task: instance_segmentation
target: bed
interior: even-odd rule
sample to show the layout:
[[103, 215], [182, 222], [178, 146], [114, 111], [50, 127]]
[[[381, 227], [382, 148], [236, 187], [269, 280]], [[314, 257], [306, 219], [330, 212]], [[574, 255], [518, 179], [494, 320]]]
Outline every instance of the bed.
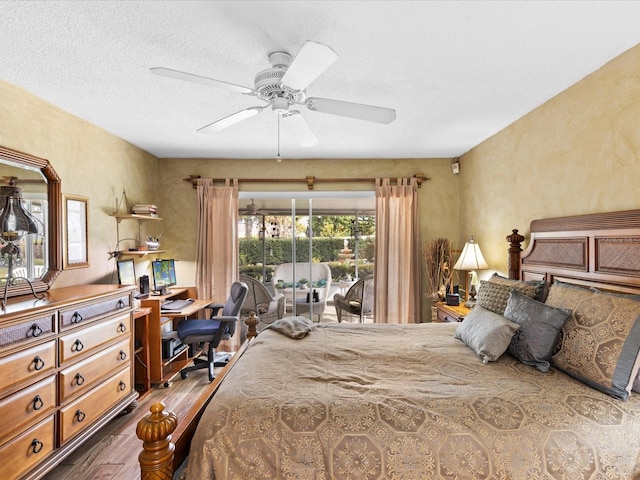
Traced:
[[[509, 277], [483, 282], [478, 293], [478, 305], [461, 324], [339, 324], [311, 325], [309, 333], [297, 340], [272, 329], [263, 330], [234, 360], [215, 387], [215, 394], [199, 411], [196, 431], [190, 441], [188, 479], [348, 479], [433, 479], [458, 478], [481, 479], [640, 479], [640, 385], [638, 381], [640, 328], [640, 210], [533, 221], [528, 249], [521, 251], [522, 237], [515, 229], [509, 237]], [[554, 324], [557, 337], [542, 356], [537, 340], [527, 343], [540, 324], [531, 322], [530, 307]], [[495, 355], [493, 343], [511, 327], [507, 352]], [[472, 329], [486, 330], [495, 321], [501, 328], [478, 334]], [[173, 419], [156, 409], [156, 420]]]

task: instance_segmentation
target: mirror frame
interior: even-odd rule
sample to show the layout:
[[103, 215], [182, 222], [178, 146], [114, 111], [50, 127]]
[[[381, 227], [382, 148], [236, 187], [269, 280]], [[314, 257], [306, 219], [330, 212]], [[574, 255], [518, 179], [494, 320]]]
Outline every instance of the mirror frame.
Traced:
[[[17, 165], [39, 170], [47, 181], [48, 221], [48, 270], [41, 278], [32, 280], [33, 289], [37, 292], [42, 292], [48, 290], [62, 270], [62, 252], [61, 243], [62, 221], [62, 203], [61, 180], [48, 160], [44, 159], [6, 148], [0, 146], [0, 158], [16, 163]], [[31, 294], [31, 287], [25, 282], [8, 287], [7, 292], [8, 297]]]

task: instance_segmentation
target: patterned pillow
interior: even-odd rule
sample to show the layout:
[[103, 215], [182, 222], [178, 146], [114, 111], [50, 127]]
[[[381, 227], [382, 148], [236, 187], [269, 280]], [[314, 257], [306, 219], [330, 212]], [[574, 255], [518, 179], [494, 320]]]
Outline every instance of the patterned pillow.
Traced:
[[546, 304], [554, 307], [571, 309], [573, 314], [563, 327], [563, 339], [559, 350], [552, 358], [557, 367], [582, 382], [617, 398], [627, 399], [640, 367], [640, 302], [625, 298], [563, 284], [554, 283], [550, 289]]
[[514, 334], [518, 329], [519, 325], [509, 320], [478, 305], [476, 305], [457, 328], [455, 334], [455, 338], [460, 339], [479, 356], [484, 364], [498, 359], [507, 349]]
[[495, 272], [489, 279], [488, 281], [504, 285], [517, 286], [524, 284], [536, 287], [536, 292], [533, 298], [539, 301], [543, 302], [546, 297], [546, 288], [545, 290], [546, 283], [544, 280], [536, 281], [538, 280], [527, 281], [523, 281], [511, 279], [502, 276]]
[[531, 298], [535, 297], [536, 287], [524, 284], [510, 285], [504, 285], [492, 282], [481, 280], [477, 298], [477, 305], [500, 315], [503, 315], [510, 293], [514, 289]]
[[543, 372], [547, 372], [550, 366], [550, 361], [555, 349], [562, 327], [571, 314], [571, 310], [554, 308], [521, 294], [514, 290], [510, 295], [504, 314], [506, 318], [520, 325], [520, 329], [512, 338], [508, 349], [509, 353], [523, 363], [532, 366]]

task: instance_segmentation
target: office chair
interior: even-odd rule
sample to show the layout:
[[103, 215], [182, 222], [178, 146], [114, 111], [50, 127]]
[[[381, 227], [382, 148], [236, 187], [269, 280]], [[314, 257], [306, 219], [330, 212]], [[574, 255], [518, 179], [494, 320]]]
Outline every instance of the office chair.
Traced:
[[[228, 356], [225, 361], [216, 362], [215, 348], [219, 346], [220, 341], [228, 339], [235, 333], [237, 322], [239, 321], [241, 308], [248, 292], [247, 284], [240, 282], [234, 282], [231, 287], [229, 297], [224, 304], [210, 304], [207, 308], [213, 309], [210, 319], [193, 319], [185, 320], [179, 323], [177, 332], [181, 341], [186, 344], [207, 343], [207, 360], [196, 358], [193, 365], [181, 370], [181, 377], [185, 379], [190, 371], [209, 367], [209, 381], [214, 380], [214, 367], [223, 366], [229, 361]], [[221, 316], [217, 315], [222, 308]]]

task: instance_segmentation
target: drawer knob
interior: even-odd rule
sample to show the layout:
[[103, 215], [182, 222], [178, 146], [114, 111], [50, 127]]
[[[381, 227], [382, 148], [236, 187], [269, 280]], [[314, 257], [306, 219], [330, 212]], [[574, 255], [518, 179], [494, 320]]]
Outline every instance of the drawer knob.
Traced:
[[30, 328], [27, 334], [27, 338], [30, 334], [33, 337], [39, 337], [43, 332], [42, 328], [37, 324], [33, 324]]
[[71, 350], [75, 352], [79, 352], [83, 350], [84, 346], [80, 340], [81, 339], [76, 339], [72, 346], [71, 345]]
[[127, 356], [126, 352], [124, 350], [120, 350], [119, 356], [121, 360], [126, 360]]
[[75, 419], [79, 422], [81, 422], [85, 420], [86, 414], [80, 410], [77, 410], [75, 413]]
[[78, 386], [83, 385], [85, 381], [85, 378], [79, 373], [77, 373], [74, 378], [75, 382]]
[[36, 411], [41, 409], [44, 405], [44, 403], [39, 395], [37, 395], [34, 397], [33, 404], [33, 409]]
[[121, 322], [118, 327], [118, 332], [123, 333], [127, 331], [126, 326], [125, 324]]
[[116, 306], [117, 309], [121, 309], [125, 308], [125, 302], [121, 299], [119, 299]]
[[124, 381], [121, 380], [119, 383], [119, 389], [120, 391], [124, 391], [126, 389], [126, 385]]
[[74, 312], [74, 313], [71, 318], [71, 322], [76, 324], [81, 322], [83, 319], [82, 315], [78, 312]]
[[32, 452], [36, 454], [40, 452], [44, 446], [43, 442], [40, 441], [36, 439], [33, 439], [31, 443]]
[[34, 368], [37, 372], [38, 371], [45, 367], [45, 363], [40, 356], [37, 356], [33, 359]]

